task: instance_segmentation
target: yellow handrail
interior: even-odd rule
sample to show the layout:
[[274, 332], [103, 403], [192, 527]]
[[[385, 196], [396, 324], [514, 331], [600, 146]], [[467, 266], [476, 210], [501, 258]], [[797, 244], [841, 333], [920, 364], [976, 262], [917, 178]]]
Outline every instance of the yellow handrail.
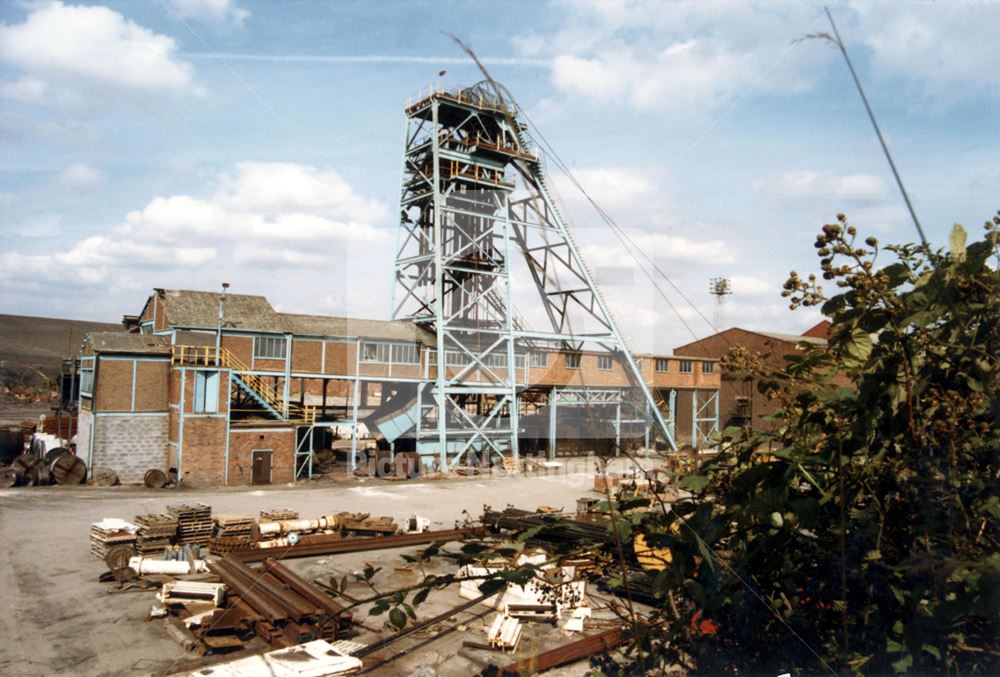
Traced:
[[315, 422], [316, 418], [315, 406], [302, 406], [293, 402], [287, 402], [287, 414], [285, 414], [285, 401], [277, 394], [274, 384], [268, 383], [264, 378], [257, 374], [228, 349], [220, 347], [217, 354], [215, 346], [202, 346], [172, 345], [171, 350], [172, 364], [192, 364], [227, 368], [238, 374], [243, 382], [255, 392], [272, 409], [285, 415], [288, 420], [300, 420], [310, 424]]

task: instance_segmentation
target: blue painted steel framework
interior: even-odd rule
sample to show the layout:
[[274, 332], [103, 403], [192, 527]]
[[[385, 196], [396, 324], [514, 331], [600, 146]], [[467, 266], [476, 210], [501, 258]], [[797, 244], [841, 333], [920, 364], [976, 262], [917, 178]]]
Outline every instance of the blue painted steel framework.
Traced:
[[[428, 378], [431, 388], [418, 387], [420, 402], [415, 445], [422, 456], [436, 455], [442, 468], [472, 453], [518, 456], [518, 386], [516, 361], [531, 346], [608, 351], [624, 368], [638, 394], [649, 406], [650, 420], [670, 448], [675, 448], [673, 431], [656, 405], [623, 336], [550, 193], [541, 165], [516, 110], [491, 86], [483, 83], [453, 92], [434, 91], [406, 108], [406, 129], [400, 213], [394, 268], [393, 317], [423, 324], [435, 333], [437, 370]], [[511, 295], [511, 249], [523, 257], [553, 330], [545, 332], [527, 330], [516, 318]]]

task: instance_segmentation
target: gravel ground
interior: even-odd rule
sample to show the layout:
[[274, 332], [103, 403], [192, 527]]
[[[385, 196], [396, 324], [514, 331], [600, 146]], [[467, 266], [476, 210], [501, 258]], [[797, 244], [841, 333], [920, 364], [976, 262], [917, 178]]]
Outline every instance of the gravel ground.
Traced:
[[[96, 581], [106, 566], [88, 552], [89, 525], [106, 517], [130, 518], [140, 513], [165, 512], [166, 504], [199, 501], [211, 505], [215, 514], [256, 514], [264, 508], [290, 508], [309, 518], [340, 511], [390, 515], [401, 521], [415, 514], [432, 519], [432, 529], [453, 528], [466, 510], [477, 518], [486, 504], [498, 509], [509, 505], [531, 509], [543, 504], [573, 510], [578, 497], [593, 495], [593, 463], [584, 459], [566, 459], [561, 474], [414, 481], [352, 480], [259, 488], [202, 490], [182, 489], [151, 490], [137, 487], [39, 487], [0, 490], [0, 620], [0, 675], [100, 675], [145, 674], [160, 670], [185, 656], [179, 646], [166, 635], [161, 621], [143, 622], [154, 598], [151, 592], [111, 593], [114, 586]], [[492, 618], [488, 615], [479, 620], [467, 620], [468, 630], [430, 644], [380, 670], [380, 674], [411, 674], [423, 667], [432, 668], [423, 674], [468, 675], [497, 655], [493, 654], [470, 660], [467, 651], [455, 656], [463, 638], [484, 641], [481, 625]], [[289, 565], [310, 577], [347, 574], [362, 567], [366, 561], [382, 567], [377, 584], [407, 584], [416, 574], [401, 571], [403, 550], [293, 560]], [[522, 643], [522, 652], [570, 641], [557, 630], [533, 624]], [[434, 593], [417, 611], [422, 618], [436, 614], [462, 603], [454, 589]], [[379, 629], [384, 618], [359, 616], [363, 623]], [[366, 590], [356, 582], [350, 592], [363, 596]], [[581, 674], [584, 667], [575, 667], [562, 674]], [[402, 640], [392, 650], [407, 648]]]

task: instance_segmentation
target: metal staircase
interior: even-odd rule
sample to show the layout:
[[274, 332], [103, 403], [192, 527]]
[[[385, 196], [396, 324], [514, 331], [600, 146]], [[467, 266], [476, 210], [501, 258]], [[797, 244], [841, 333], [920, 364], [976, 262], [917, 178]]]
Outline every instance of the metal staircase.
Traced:
[[171, 364], [176, 365], [186, 365], [212, 367], [231, 370], [233, 381], [237, 387], [269, 414], [276, 419], [307, 424], [316, 423], [316, 408], [308, 405], [304, 406], [290, 401], [286, 403], [274, 384], [256, 373], [233, 353], [225, 348], [209, 346], [172, 345], [171, 350]]

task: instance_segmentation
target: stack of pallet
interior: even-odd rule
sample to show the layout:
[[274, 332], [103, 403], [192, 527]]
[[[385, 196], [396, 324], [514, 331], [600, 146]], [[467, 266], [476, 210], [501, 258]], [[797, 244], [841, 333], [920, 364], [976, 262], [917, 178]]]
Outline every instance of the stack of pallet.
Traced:
[[90, 551], [96, 556], [103, 560], [109, 549], [117, 545], [126, 545], [134, 548], [136, 540], [136, 533], [139, 529], [136, 525], [117, 518], [105, 518], [104, 520], [92, 524], [90, 534]]
[[178, 530], [178, 520], [175, 516], [159, 514], [148, 514], [135, 516], [135, 523], [138, 527], [138, 532], [135, 544], [136, 554], [143, 555], [162, 554], [165, 548], [171, 544]]
[[348, 536], [367, 536], [390, 535], [399, 533], [399, 528], [394, 519], [390, 516], [371, 517], [369, 513], [349, 513], [343, 512], [337, 514], [338, 519], [343, 535]]
[[217, 555], [225, 555], [237, 549], [248, 547], [253, 541], [252, 535], [255, 522], [254, 517], [247, 515], [221, 515], [214, 518], [214, 528], [209, 543], [211, 553]]
[[273, 509], [271, 510], [263, 510], [259, 512], [261, 522], [268, 522], [290, 520], [299, 519], [299, 512], [287, 509]]
[[211, 506], [199, 503], [191, 505], [176, 505], [167, 507], [167, 512], [178, 519], [177, 542], [181, 544], [190, 544], [207, 547], [212, 531]]

